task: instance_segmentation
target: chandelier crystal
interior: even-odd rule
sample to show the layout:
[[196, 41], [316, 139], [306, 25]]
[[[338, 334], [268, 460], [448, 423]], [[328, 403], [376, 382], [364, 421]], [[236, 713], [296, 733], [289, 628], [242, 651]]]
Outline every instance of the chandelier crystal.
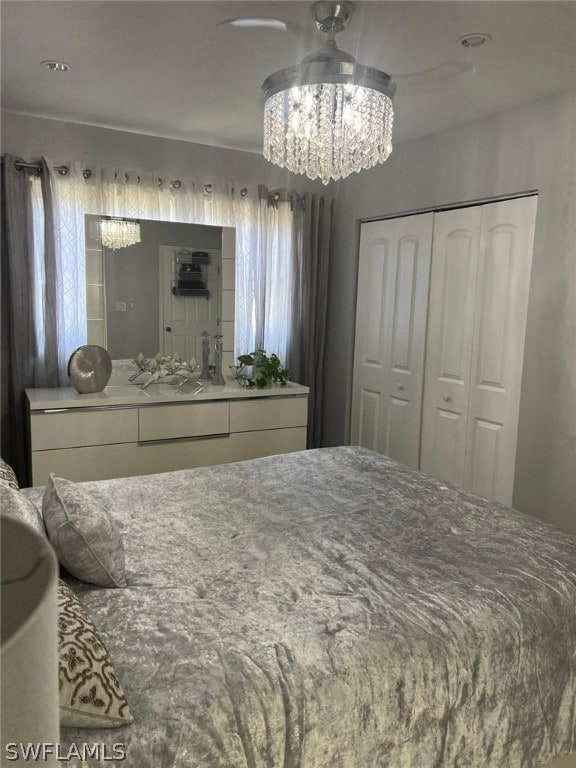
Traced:
[[102, 217], [100, 224], [100, 229], [102, 245], [113, 250], [129, 246], [141, 242], [140, 229], [140, 225], [139, 221], [130, 220], [114, 217]]
[[352, 12], [352, 3], [314, 3], [313, 10], [318, 28], [327, 34], [328, 38], [322, 50], [305, 58], [299, 66], [281, 70], [268, 77], [262, 86], [266, 99], [264, 111], [264, 157], [272, 163], [326, 184], [386, 161], [392, 150], [393, 98], [395, 85], [386, 73], [359, 64], [353, 57], [337, 48], [333, 35], [343, 29]]

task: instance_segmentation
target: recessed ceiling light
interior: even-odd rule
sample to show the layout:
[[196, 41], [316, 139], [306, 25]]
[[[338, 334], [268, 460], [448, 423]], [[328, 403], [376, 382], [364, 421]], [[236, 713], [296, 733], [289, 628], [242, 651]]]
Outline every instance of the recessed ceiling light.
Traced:
[[287, 31], [287, 24], [279, 19], [254, 17], [252, 18], [238, 18], [222, 23], [239, 28], [266, 28]]
[[486, 33], [470, 33], [458, 39], [458, 43], [464, 47], [469, 48], [474, 48], [479, 47], [492, 40], [490, 35]]
[[40, 63], [45, 66], [52, 71], [57, 72], [64, 72], [70, 69], [69, 65], [63, 62], [54, 60], [45, 60]]

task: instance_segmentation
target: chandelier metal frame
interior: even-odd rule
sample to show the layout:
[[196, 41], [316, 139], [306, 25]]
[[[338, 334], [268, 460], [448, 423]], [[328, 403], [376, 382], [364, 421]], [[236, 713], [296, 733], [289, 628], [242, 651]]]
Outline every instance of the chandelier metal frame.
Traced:
[[[313, 4], [312, 11], [317, 28], [328, 36], [320, 50], [304, 58], [300, 64], [282, 69], [272, 74], [263, 82], [262, 89], [266, 100], [265, 114], [264, 156], [273, 163], [297, 172], [303, 172], [311, 178], [320, 178], [326, 184], [330, 178], [343, 178], [351, 172], [383, 162], [391, 152], [391, 130], [393, 115], [392, 100], [396, 91], [396, 85], [388, 74], [375, 68], [359, 64], [354, 57], [338, 48], [335, 41], [335, 35], [343, 30], [353, 13], [354, 5], [350, 2], [327, 2], [322, 0]], [[319, 171], [316, 162], [311, 174], [299, 167], [303, 161], [295, 162], [282, 155], [287, 154], [285, 142], [283, 151], [278, 152], [279, 136], [275, 136], [276, 152], [269, 137], [270, 131], [278, 131], [281, 122], [287, 138], [290, 128], [290, 112], [294, 110], [295, 100], [299, 98], [298, 92], [304, 92], [307, 86], [321, 86], [337, 86], [331, 93], [340, 100], [340, 109], [343, 98], [350, 100], [354, 93], [361, 99], [372, 90], [384, 95], [382, 102], [385, 113], [385, 126], [383, 125], [383, 140], [389, 145], [376, 152], [368, 151], [361, 168], [357, 167], [340, 169], [324, 168]], [[271, 99], [283, 92], [283, 104], [276, 103], [276, 110], [282, 110], [281, 121], [277, 119], [273, 126]], [[318, 95], [312, 94], [317, 102], [317, 111], [321, 110]], [[336, 119], [336, 107], [332, 119]]]

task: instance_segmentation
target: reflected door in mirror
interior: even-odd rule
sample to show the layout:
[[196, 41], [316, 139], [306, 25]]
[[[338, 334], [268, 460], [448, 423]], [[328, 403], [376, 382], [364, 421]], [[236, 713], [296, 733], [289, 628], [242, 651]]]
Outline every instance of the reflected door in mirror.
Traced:
[[204, 289], [186, 288], [187, 283], [179, 279], [179, 255], [184, 249], [162, 246], [160, 250], [160, 347], [165, 355], [177, 355], [187, 360], [193, 357], [197, 360], [201, 360], [201, 332], [206, 331], [212, 336], [221, 332], [221, 251], [214, 249], [202, 249], [208, 258], [200, 273], [190, 273], [201, 280], [189, 280], [190, 286], [202, 283]]

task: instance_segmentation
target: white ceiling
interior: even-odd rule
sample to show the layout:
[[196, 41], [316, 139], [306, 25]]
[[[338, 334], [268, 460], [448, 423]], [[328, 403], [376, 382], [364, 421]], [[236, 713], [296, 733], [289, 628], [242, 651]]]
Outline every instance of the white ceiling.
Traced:
[[[2, 43], [2, 103], [5, 110], [227, 147], [260, 152], [262, 99], [259, 86], [274, 71], [299, 62], [320, 41], [311, 21], [310, 3], [282, 0], [278, 2], [133, 0], [3, 0], [1, 7]], [[338, 45], [364, 63], [398, 76], [394, 137], [395, 143], [457, 125], [576, 86], [576, 2], [536, 1], [405, 1], [397, 2], [358, 2], [350, 25], [338, 38]], [[244, 16], [273, 17], [287, 22], [289, 31], [232, 28], [221, 22]], [[456, 42], [462, 35], [478, 32], [491, 34], [492, 42], [478, 49], [465, 49]], [[63, 60], [72, 67], [66, 74], [55, 74], [40, 65], [45, 59]]]

